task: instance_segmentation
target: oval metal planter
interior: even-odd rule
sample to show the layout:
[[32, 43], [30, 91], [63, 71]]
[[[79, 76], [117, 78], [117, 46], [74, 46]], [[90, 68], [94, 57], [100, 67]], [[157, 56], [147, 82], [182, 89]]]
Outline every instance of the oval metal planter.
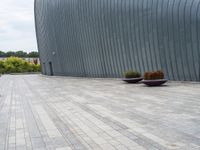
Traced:
[[141, 78], [123, 78], [123, 82], [124, 81], [128, 83], [137, 83], [142, 80], [143, 80], [143, 77], [139, 77]]
[[143, 80], [142, 83], [146, 84], [148, 86], [158, 86], [162, 85], [168, 81], [167, 79], [159, 79], [157, 80]]

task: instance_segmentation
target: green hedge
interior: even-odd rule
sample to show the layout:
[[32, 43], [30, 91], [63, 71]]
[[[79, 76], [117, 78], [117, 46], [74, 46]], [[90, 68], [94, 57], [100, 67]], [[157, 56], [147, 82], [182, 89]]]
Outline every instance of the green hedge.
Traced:
[[20, 58], [16, 57], [10, 57], [5, 60], [1, 60], [0, 63], [0, 72], [1, 74], [8, 73], [17, 73], [32, 72], [40, 72], [40, 65], [37, 65], [29, 62]]

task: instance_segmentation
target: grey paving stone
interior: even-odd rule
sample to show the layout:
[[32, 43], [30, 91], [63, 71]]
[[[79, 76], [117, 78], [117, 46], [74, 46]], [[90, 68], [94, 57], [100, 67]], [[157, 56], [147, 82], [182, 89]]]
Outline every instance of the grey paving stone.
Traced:
[[97, 150], [102, 149], [108, 150], [112, 149], [147, 150], [168, 150], [172, 149], [181, 150], [196, 150], [200, 149], [200, 130], [199, 126], [200, 122], [200, 84], [187, 82], [169, 82], [167, 86], [150, 88], [139, 84], [134, 85], [124, 84], [121, 80], [115, 79], [96, 79], [63, 77], [50, 77], [39, 75], [18, 75], [14, 76], [7, 75], [0, 77], [0, 150], [21, 150], [25, 149], [29, 150], [65, 150], [72, 149], [76, 150], [91, 149]]

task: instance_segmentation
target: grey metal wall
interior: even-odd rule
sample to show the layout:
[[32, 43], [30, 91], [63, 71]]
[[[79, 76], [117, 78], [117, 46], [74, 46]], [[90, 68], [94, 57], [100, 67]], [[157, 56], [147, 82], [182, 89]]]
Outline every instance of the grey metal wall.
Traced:
[[167, 77], [172, 80], [187, 80], [200, 81], [200, 0], [35, 0], [35, 16], [37, 37], [42, 66], [44, 74], [50, 75], [50, 67], [49, 62], [52, 62], [53, 74], [58, 75], [97, 77], [121, 77], [124, 70], [134, 69], [142, 72], [160, 69], [163, 69]]

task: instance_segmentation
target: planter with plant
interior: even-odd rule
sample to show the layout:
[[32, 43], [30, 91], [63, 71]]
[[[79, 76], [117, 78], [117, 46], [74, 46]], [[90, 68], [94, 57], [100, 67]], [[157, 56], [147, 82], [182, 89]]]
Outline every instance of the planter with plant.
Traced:
[[125, 72], [124, 75], [123, 81], [127, 82], [128, 83], [136, 83], [142, 80], [144, 78], [140, 76], [142, 75], [139, 73], [140, 72], [130, 70], [130, 71]]
[[151, 72], [146, 72], [144, 75], [144, 80], [142, 82], [147, 85], [150, 86], [158, 86], [163, 84], [168, 81], [166, 80], [168, 79], [164, 79], [164, 72], [160, 70], [159, 71]]

